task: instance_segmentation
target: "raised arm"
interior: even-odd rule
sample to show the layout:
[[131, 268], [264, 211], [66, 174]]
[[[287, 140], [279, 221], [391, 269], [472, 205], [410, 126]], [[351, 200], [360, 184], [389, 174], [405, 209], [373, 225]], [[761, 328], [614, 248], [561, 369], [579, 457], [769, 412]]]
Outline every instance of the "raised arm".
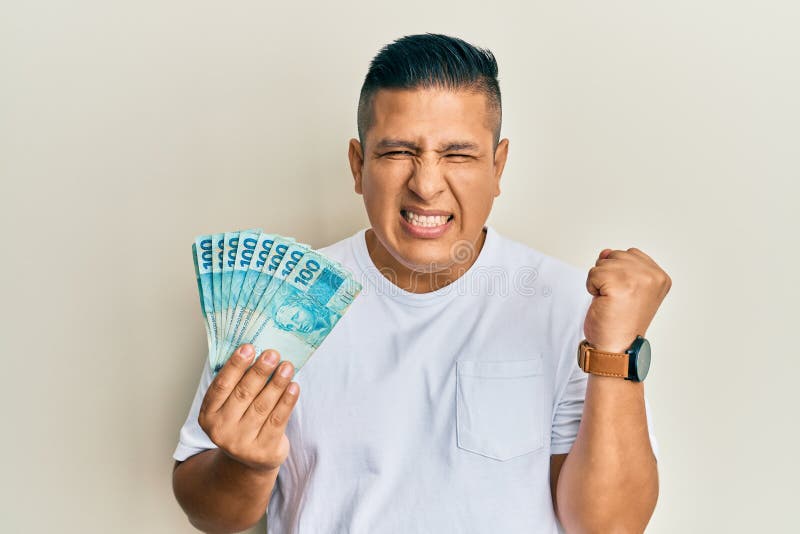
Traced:
[[[643, 384], [614, 377], [589, 375], [583, 413], [577, 437], [568, 456], [554, 456], [551, 461], [551, 481], [554, 491], [556, 513], [568, 533], [642, 533], [653, 512], [658, 497], [658, 472], [648, 433]], [[638, 249], [631, 248], [626, 251], [604, 249], [587, 278], [587, 289], [594, 296], [584, 323], [585, 338], [598, 350], [623, 353], [638, 335], [643, 336], [671, 285], [670, 277], [648, 256]]]

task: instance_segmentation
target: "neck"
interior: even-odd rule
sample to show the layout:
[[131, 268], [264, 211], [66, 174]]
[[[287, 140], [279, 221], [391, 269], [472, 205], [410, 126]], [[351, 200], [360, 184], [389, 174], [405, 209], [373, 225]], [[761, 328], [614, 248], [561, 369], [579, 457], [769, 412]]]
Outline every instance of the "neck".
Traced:
[[449, 285], [465, 274], [470, 267], [474, 264], [484, 244], [486, 236], [486, 229], [481, 231], [471, 250], [471, 254], [465, 259], [438, 271], [424, 272], [410, 269], [396, 260], [386, 248], [380, 243], [372, 229], [367, 229], [365, 236], [366, 244], [370, 258], [381, 273], [396, 286], [408, 292], [420, 294], [435, 291]]

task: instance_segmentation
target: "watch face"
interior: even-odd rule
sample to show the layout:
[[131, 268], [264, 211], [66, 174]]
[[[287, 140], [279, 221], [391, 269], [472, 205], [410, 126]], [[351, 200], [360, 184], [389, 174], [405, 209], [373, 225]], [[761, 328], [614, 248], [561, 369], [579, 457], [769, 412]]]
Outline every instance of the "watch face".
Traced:
[[639, 381], [643, 381], [646, 377], [649, 370], [651, 359], [651, 348], [649, 343], [646, 339], [642, 338], [642, 342], [639, 349], [636, 359], [636, 374]]

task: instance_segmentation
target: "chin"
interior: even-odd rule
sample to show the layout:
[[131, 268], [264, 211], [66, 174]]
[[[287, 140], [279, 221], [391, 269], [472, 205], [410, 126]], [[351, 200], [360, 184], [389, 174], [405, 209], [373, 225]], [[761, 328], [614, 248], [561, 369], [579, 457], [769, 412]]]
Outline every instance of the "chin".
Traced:
[[432, 244], [418, 243], [420, 244], [407, 244], [394, 252], [395, 259], [411, 270], [422, 273], [426, 273], [437, 272], [448, 268], [454, 263], [449, 253], [450, 249], [449, 245], [441, 244], [437, 246], [431, 246]]

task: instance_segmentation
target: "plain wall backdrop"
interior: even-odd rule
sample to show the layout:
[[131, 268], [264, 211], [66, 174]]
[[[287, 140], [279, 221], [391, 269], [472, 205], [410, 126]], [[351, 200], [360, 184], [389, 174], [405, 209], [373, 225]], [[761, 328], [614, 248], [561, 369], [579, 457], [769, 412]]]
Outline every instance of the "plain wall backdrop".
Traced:
[[4, 232], [0, 289], [2, 456], [0, 531], [50, 533], [193, 533], [171, 492], [172, 453], [207, 354], [190, 251], [191, 240], [200, 233], [258, 226], [323, 247], [368, 224], [360, 197], [354, 194], [346, 153], [348, 140], [356, 135], [356, 98], [369, 62], [381, 46], [403, 35], [424, 32], [447, 33], [491, 49], [498, 58], [504, 110], [503, 136], [510, 139], [509, 158], [490, 223], [502, 233], [588, 271], [601, 249], [639, 247], [663, 265], [674, 285], [648, 332], [655, 356], [646, 387], [660, 444], [661, 496], [648, 533], [797, 532], [798, 431], [798, 229], [800, 118], [800, 9], [795, 2], [674, 1], [670, 2], [352, 2], [310, 3], [175, 1], [120, 2], [32, 0], [0, 6], [0, 215]]

